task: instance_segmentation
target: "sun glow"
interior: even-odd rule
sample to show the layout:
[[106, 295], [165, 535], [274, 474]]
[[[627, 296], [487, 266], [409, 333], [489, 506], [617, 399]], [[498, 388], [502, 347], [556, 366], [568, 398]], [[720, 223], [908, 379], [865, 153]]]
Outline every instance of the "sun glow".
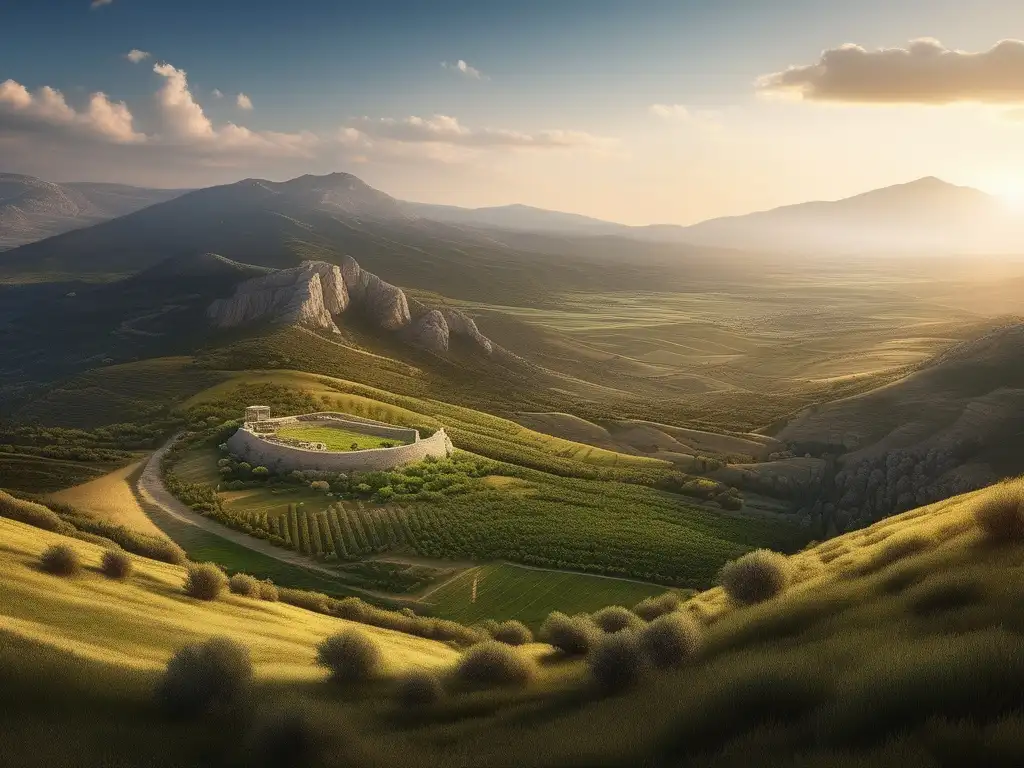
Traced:
[[1002, 178], [985, 185], [986, 189], [1003, 203], [1006, 207], [1018, 211], [1024, 211], [1024, 178]]

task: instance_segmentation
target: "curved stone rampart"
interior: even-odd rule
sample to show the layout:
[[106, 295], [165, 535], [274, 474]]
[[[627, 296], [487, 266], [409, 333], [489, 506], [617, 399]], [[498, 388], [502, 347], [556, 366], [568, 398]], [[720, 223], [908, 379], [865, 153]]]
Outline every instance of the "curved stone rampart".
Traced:
[[[395, 447], [343, 452], [310, 450], [268, 440], [243, 427], [227, 440], [228, 449], [254, 466], [264, 466], [275, 472], [302, 470], [353, 472], [384, 470], [424, 460], [428, 457], [445, 458], [455, 449], [443, 428], [429, 438], [419, 439], [418, 431], [362, 422], [348, 421], [347, 426], [364, 433], [387, 437], [395, 436], [394, 432], [413, 433], [413, 437], [403, 437], [414, 441]], [[314, 419], [287, 417], [269, 420], [276, 424], [304, 421], [338, 421], [340, 426], [345, 426], [346, 419], [340, 415], [336, 419], [327, 419], [328, 414], [308, 414], [321, 417]], [[368, 431], [373, 428], [394, 430], [386, 435]]]

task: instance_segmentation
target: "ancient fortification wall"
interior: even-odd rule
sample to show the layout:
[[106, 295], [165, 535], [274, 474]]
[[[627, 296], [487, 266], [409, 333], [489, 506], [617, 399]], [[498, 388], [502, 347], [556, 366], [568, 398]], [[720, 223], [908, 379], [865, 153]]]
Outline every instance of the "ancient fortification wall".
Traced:
[[229, 450], [254, 466], [265, 466], [273, 471], [310, 470], [348, 472], [383, 470], [421, 461], [430, 456], [443, 459], [454, 451], [451, 441], [442, 428], [429, 438], [421, 439], [416, 430], [388, 426], [376, 421], [348, 419], [345, 415], [320, 413], [294, 417], [287, 417], [269, 420], [277, 425], [298, 422], [328, 422], [347, 429], [377, 436], [413, 441], [408, 444], [394, 447], [345, 452], [319, 451], [300, 448], [267, 440], [242, 427], [226, 442]]

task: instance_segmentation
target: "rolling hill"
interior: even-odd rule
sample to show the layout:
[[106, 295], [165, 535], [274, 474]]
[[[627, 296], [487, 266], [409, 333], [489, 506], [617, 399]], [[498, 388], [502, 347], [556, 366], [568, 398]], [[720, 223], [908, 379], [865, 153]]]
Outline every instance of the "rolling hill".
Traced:
[[0, 251], [115, 218], [183, 194], [186, 190], [149, 189], [117, 184], [91, 183], [87, 182], [59, 184], [20, 174], [0, 173]]

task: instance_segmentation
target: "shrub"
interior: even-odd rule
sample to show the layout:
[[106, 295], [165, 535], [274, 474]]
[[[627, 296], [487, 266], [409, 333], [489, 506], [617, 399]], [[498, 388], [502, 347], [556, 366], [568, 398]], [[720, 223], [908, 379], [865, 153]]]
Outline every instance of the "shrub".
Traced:
[[73, 530], [73, 526], [65, 522], [52, 510], [40, 504], [20, 499], [0, 490], [0, 516], [42, 529], [65, 534]]
[[252, 471], [252, 476], [259, 478], [264, 478], [268, 477], [270, 473], [268, 468], [264, 466], [256, 466]]
[[621, 631], [602, 636], [588, 655], [587, 662], [591, 675], [601, 689], [611, 692], [620, 691], [635, 685], [643, 678], [647, 670], [646, 659], [637, 634], [632, 631]]
[[252, 576], [242, 573], [236, 573], [229, 579], [229, 588], [232, 593], [246, 597], [258, 598], [260, 589], [260, 582]]
[[283, 602], [303, 609], [325, 614], [329, 612], [329, 599], [325, 594], [303, 590], [283, 587], [278, 587], [279, 599]]
[[310, 483], [310, 488], [314, 490], [321, 491], [325, 492], [330, 490], [330, 484], [326, 481], [320, 480], [316, 480]]
[[399, 680], [395, 692], [395, 698], [400, 707], [411, 709], [418, 709], [433, 706], [444, 698], [444, 690], [440, 680], [434, 673], [423, 671], [415, 671], [407, 674]]
[[639, 637], [641, 645], [649, 660], [658, 667], [667, 667], [679, 664], [695, 655], [700, 648], [702, 637], [702, 630], [695, 620], [689, 615], [679, 612], [674, 612], [657, 618], [642, 630]]
[[253, 768], [319, 768], [330, 763], [333, 751], [330, 736], [333, 724], [325, 722], [324, 715], [305, 702], [290, 701], [257, 718], [246, 740], [246, 759], [244, 764]]
[[526, 656], [520, 651], [502, 643], [491, 640], [477, 644], [466, 651], [455, 667], [455, 678], [469, 687], [477, 688], [514, 686], [519, 687], [527, 685], [535, 675], [536, 665], [533, 659]]
[[609, 606], [599, 610], [592, 615], [595, 624], [607, 633], [614, 633], [629, 629], [638, 630], [643, 627], [644, 623], [640, 617], [622, 606]]
[[353, 442], [350, 446], [350, 450], [354, 451], [359, 450], [359, 445], [357, 442]]
[[82, 567], [81, 561], [77, 552], [67, 545], [59, 544], [50, 547], [42, 553], [40, 560], [40, 566], [43, 571], [57, 576], [73, 576], [80, 572]]
[[519, 646], [532, 642], [533, 638], [531, 630], [521, 622], [516, 620], [508, 620], [496, 625], [490, 633], [494, 640], [512, 646]]
[[1020, 492], [1005, 486], [998, 486], [989, 492], [975, 510], [975, 518], [988, 540], [994, 543], [1018, 542], [1024, 539], [1024, 506]]
[[109, 578], [119, 580], [126, 580], [131, 574], [133, 567], [133, 562], [129, 554], [121, 550], [108, 550], [102, 555], [101, 569], [102, 573]]
[[253, 667], [248, 648], [229, 638], [215, 637], [201, 643], [192, 643], [183, 647], [170, 659], [157, 691], [158, 701], [169, 715], [180, 717], [198, 717], [209, 712], [229, 708], [239, 700], [249, 687], [253, 678]]
[[325, 638], [317, 647], [317, 664], [330, 670], [332, 679], [338, 682], [357, 682], [371, 679], [379, 673], [382, 665], [382, 657], [377, 644], [363, 633], [357, 630], [349, 630]]
[[279, 599], [279, 593], [277, 587], [268, 579], [260, 582], [258, 586], [258, 595], [259, 599], [270, 602], [277, 602]]
[[746, 604], [761, 602], [780, 594], [788, 586], [790, 578], [790, 566], [787, 557], [766, 549], [759, 549], [726, 564], [721, 570], [721, 583], [729, 597], [736, 602]]
[[184, 588], [186, 594], [195, 598], [208, 601], [215, 600], [221, 593], [228, 582], [226, 575], [220, 567], [213, 563], [204, 563], [202, 564], [191, 564], [188, 568]]
[[596, 641], [600, 634], [600, 630], [589, 616], [570, 617], [557, 611], [550, 614], [541, 626], [539, 635], [541, 639], [567, 655], [581, 655], [587, 653]]
[[633, 610], [634, 613], [644, 620], [649, 622], [655, 620], [659, 617], [677, 610], [681, 603], [680, 597], [675, 592], [668, 592], [660, 596], [647, 598], [638, 603]]

